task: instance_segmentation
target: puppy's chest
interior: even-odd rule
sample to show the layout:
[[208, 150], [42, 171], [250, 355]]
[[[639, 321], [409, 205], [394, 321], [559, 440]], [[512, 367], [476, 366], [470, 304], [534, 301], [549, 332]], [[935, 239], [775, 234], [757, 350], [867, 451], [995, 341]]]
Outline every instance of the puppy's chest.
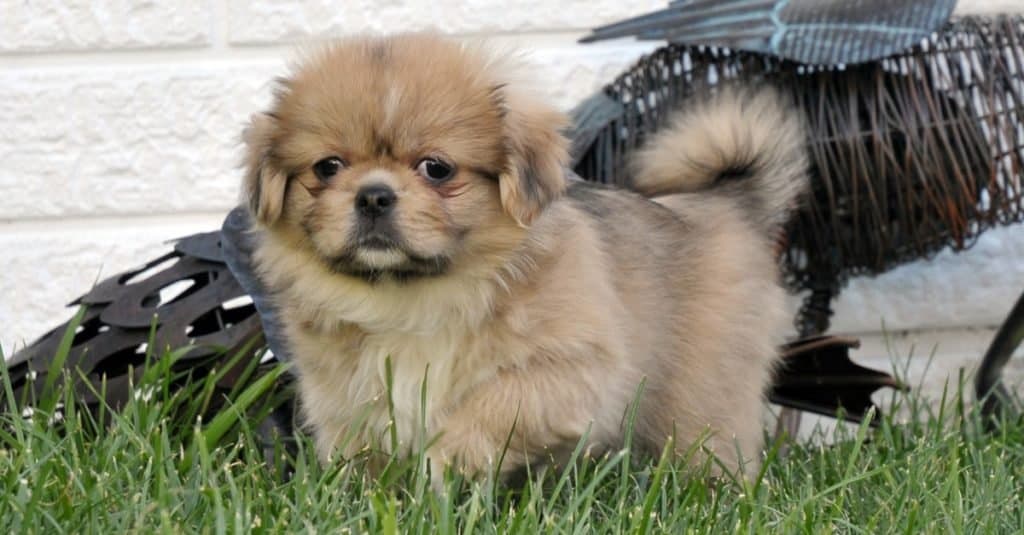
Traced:
[[304, 329], [295, 336], [295, 359], [300, 371], [304, 406], [308, 417], [318, 430], [350, 435], [354, 440], [352, 446], [374, 443], [387, 448], [388, 425], [393, 421], [403, 449], [417, 447], [427, 435], [436, 433], [444, 412], [475, 386], [493, 374], [500, 364], [499, 358], [509, 358], [508, 347], [495, 351], [495, 340], [503, 338], [492, 325], [474, 331], [449, 327], [434, 333], [366, 332], [353, 325], [333, 331], [318, 331]]

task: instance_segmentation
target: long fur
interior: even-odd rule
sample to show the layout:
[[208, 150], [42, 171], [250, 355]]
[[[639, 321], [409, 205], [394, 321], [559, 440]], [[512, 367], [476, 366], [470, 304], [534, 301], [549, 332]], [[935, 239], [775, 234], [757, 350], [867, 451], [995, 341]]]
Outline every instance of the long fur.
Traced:
[[730, 197], [741, 203], [745, 214], [759, 227], [773, 232], [782, 223], [807, 185], [807, 156], [802, 115], [771, 87], [747, 88], [726, 87], [711, 95], [694, 98], [670, 119], [668, 126], [634, 156], [634, 189], [652, 197], [701, 191]]
[[[746, 161], [756, 184], [777, 182], [760, 174], [802, 165], [802, 155], [760, 144], [748, 146], [724, 136], [710, 153], [704, 136], [666, 135], [655, 139], [650, 158], [664, 158], [665, 175], [644, 171], [638, 185], [657, 202], [635, 193], [565, 180], [564, 115], [515, 84], [488, 51], [428, 35], [349, 39], [310, 57], [283, 83], [270, 110], [254, 119], [249, 132], [245, 197], [258, 219], [257, 268], [281, 308], [287, 341], [296, 365], [302, 410], [324, 461], [368, 452], [410, 454], [424, 447], [436, 477], [444, 464], [476, 476], [498, 469], [503, 475], [533, 464], [566, 460], [582, 438], [593, 452], [623, 447], [629, 408], [639, 394], [633, 444], [655, 455], [666, 449], [682, 454], [699, 442], [731, 471], [757, 460], [760, 451], [762, 394], [770, 379], [786, 317], [772, 246], [763, 226], [783, 219], [784, 207], [801, 186], [794, 176], [783, 200], [773, 185], [750, 196], [741, 181], [719, 188], [714, 169]], [[397, 197], [387, 222], [397, 245], [388, 251], [360, 252], [360, 234], [366, 225], [353, 201], [366, 185], [388, 186]], [[786, 111], [763, 99], [754, 115], [727, 110], [730, 101], [717, 100], [718, 127], [730, 133]], [[417, 174], [417, 160], [443, 156], [459, 169], [452, 179], [436, 184]], [[327, 181], [315, 176], [316, 161], [334, 155], [345, 159], [345, 168]], [[434, 270], [416, 272], [420, 259], [438, 259]], [[685, 167], [669, 165], [670, 154], [688, 154]]]

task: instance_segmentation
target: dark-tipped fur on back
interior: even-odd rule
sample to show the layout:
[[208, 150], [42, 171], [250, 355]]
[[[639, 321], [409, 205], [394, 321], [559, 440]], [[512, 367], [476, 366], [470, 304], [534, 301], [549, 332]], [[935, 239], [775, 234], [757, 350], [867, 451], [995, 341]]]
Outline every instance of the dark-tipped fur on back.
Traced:
[[654, 136], [633, 158], [634, 180], [633, 187], [642, 194], [653, 197], [670, 194], [709, 191], [733, 198], [757, 227], [770, 231], [782, 224], [802, 193], [807, 189], [807, 172], [808, 164], [802, 115], [771, 87], [755, 88], [723, 88], [712, 94], [694, 98], [670, 120], [669, 124]]

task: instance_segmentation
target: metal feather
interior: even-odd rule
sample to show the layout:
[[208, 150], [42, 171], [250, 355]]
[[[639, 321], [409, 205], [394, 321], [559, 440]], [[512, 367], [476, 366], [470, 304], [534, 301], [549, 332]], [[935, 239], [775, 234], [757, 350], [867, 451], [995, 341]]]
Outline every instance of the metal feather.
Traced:
[[920, 42], [940, 29], [950, 19], [957, 0], [672, 0], [665, 9], [598, 28], [580, 42], [588, 42], [625, 37], [635, 37], [642, 40], [665, 40], [680, 44], [717, 46], [769, 54], [804, 63], [832, 65], [861, 63], [878, 59], [900, 52]]
[[[833, 336], [818, 336], [798, 340], [783, 347], [780, 369], [769, 393], [770, 400], [776, 404], [833, 417], [841, 417], [846, 420], [860, 422], [873, 408], [877, 416], [881, 412], [871, 399], [873, 393], [884, 387], [906, 390], [906, 386], [889, 374], [858, 365], [850, 359], [849, 350], [859, 348], [859, 341], [852, 338]], [[872, 420], [872, 425], [877, 425], [879, 418]]]

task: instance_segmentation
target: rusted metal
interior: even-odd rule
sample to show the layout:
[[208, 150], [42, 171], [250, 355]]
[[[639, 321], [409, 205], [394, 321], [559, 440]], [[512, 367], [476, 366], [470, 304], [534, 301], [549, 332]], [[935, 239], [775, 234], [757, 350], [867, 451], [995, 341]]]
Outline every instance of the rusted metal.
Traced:
[[862, 421], [871, 409], [877, 414], [870, 424], [875, 425], [880, 421], [881, 411], [871, 399], [872, 394], [884, 387], [906, 390], [906, 386], [889, 374], [864, 367], [853, 362], [848, 352], [859, 347], [859, 342], [856, 338], [833, 336], [816, 336], [798, 340], [783, 347], [780, 368], [769, 394], [770, 401], [783, 406], [829, 416], [841, 415], [844, 419], [857, 422]]
[[[630, 186], [629, 168], [625, 164], [633, 150], [665, 123], [668, 114], [698, 90], [728, 83], [767, 82], [788, 93], [806, 118], [808, 150], [812, 161], [812, 192], [787, 229], [781, 256], [787, 286], [805, 298], [794, 324], [803, 338], [828, 331], [833, 301], [849, 277], [880, 274], [903, 263], [928, 258], [947, 247], [955, 251], [967, 250], [986, 229], [1024, 221], [1024, 18], [1017, 16], [959, 18], [909, 51], [863, 65], [810, 66], [761, 54], [704, 46], [669, 45], [650, 54], [574, 110], [573, 149], [574, 171], [589, 180]], [[993, 408], [1005, 399], [998, 381], [1011, 351], [999, 336], [983, 361], [977, 385], [979, 396], [995, 390], [985, 401]], [[861, 399], [843, 399], [847, 414], [863, 414]], [[798, 418], [790, 412], [782, 420], [792, 435]], [[784, 384], [793, 372], [807, 380], [814, 375], [789, 369], [779, 377]], [[1007, 325], [1022, 322], [1016, 308]], [[773, 400], [786, 404], [776, 389]]]
[[982, 413], [988, 417], [987, 424], [991, 425], [997, 417], [1021, 415], [1021, 408], [1007, 390], [1002, 381], [1002, 372], [1013, 353], [1024, 340], [1024, 294], [1022, 294], [995, 336], [978, 369], [975, 381], [975, 392], [978, 399], [982, 401]]
[[[828, 329], [832, 300], [849, 276], [878, 274], [906, 262], [931, 257], [946, 247], [958, 251], [970, 247], [984, 230], [1024, 220], [1024, 126], [1024, 17], [1003, 16], [992, 18], [965, 18], [952, 22], [945, 30], [907, 53], [859, 66], [812, 67], [767, 56], [708, 47], [666, 46], [647, 56], [605, 88], [603, 94], [621, 108], [597, 113], [576, 109], [575, 116], [592, 118], [573, 133], [592, 139], [588, 147], [574, 147], [576, 173], [590, 180], [629, 186], [630, 178], [626, 161], [633, 150], [664, 123], [671, 110], [703, 87], [737, 82], [764, 81], [782, 88], [806, 115], [808, 148], [812, 162], [812, 194], [790, 224], [782, 258], [787, 286], [808, 296], [796, 321], [799, 332], [808, 336]], [[602, 125], [594, 117], [613, 117]]]

